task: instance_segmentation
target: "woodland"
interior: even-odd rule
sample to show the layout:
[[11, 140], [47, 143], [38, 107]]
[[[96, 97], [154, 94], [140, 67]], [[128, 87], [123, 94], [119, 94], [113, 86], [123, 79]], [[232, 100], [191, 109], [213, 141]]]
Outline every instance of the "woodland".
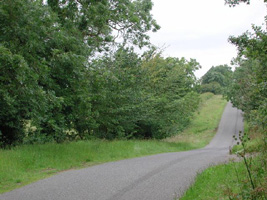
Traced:
[[[7, 147], [20, 144], [28, 144], [92, 139], [96, 138], [107, 139], [146, 139], [150, 138], [161, 139], [178, 133], [187, 127], [200, 102], [199, 93], [206, 92], [212, 92], [216, 94], [222, 94], [236, 106], [244, 111], [247, 119], [261, 129], [266, 131], [267, 117], [267, 31], [259, 27], [253, 27], [254, 33], [247, 32], [240, 36], [231, 36], [228, 40], [238, 48], [239, 55], [233, 62], [237, 67], [234, 73], [228, 65], [214, 66], [198, 81], [193, 73], [202, 66], [194, 59], [163, 57], [161, 51], [150, 43], [148, 34], [149, 30], [155, 32], [161, 28], [151, 15], [153, 4], [151, 0], [46, 0], [0, 0], [0, 131], [0, 147]], [[245, 0], [237, 1], [226, 1], [231, 7], [241, 2], [249, 2]], [[146, 51], [141, 54], [136, 53], [135, 49], [145, 47]]]

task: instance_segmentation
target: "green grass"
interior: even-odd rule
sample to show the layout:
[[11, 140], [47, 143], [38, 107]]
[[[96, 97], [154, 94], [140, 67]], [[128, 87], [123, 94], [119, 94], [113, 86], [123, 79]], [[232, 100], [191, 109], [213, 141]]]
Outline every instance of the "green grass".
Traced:
[[[250, 183], [248, 179], [248, 173], [246, 169], [245, 165], [243, 161], [239, 162], [231, 162], [227, 164], [215, 166], [209, 168], [204, 171], [197, 176], [195, 184], [188, 189], [184, 195], [180, 200], [212, 200], [247, 199], [252, 199], [250, 198], [245, 198], [252, 189]], [[266, 192], [266, 171], [264, 170], [262, 157], [255, 157], [252, 161], [251, 167], [254, 181], [258, 189], [257, 190], [263, 193]], [[263, 200], [262, 194], [258, 193], [259, 197], [254, 199]]]
[[225, 197], [224, 192], [225, 191], [227, 190], [227, 186], [232, 187], [227, 184], [231, 183], [235, 184], [237, 181], [235, 174], [233, 174], [235, 167], [239, 170], [245, 171], [244, 170], [246, 169], [239, 163], [231, 163], [224, 165], [220, 165], [208, 168], [202, 173], [197, 176], [195, 184], [187, 190], [185, 194], [180, 200], [212, 200], [217, 199], [215, 200], [224, 199], [229, 199]]
[[93, 141], [83, 141], [60, 144], [25, 145], [14, 148], [11, 150], [0, 150], [0, 192], [2, 193], [29, 183], [56, 173], [57, 172], [69, 169], [84, 167], [110, 161], [114, 161], [129, 158], [166, 152], [170, 152], [183, 151], [192, 149], [191, 145], [180, 143], [170, 143], [150, 140], [146, 141], [107, 141], [95, 140]]
[[192, 121], [192, 122], [188, 128], [180, 134], [177, 135], [170, 138], [166, 139], [166, 141], [171, 142], [180, 142], [187, 143], [192, 145], [196, 148], [201, 148], [207, 145], [211, 140], [214, 136], [217, 130], [218, 125], [220, 120], [225, 106], [227, 102], [220, 95], [216, 95], [216, 96], [211, 93], [206, 93], [201, 95], [202, 103], [202, 104], [198, 112], [196, 112]]
[[[245, 149], [246, 155], [244, 152], [244, 148], [241, 144], [239, 145], [235, 145], [231, 152], [236, 153], [239, 155], [239, 160], [234, 162], [230, 162], [226, 164], [211, 167], [205, 170], [197, 176], [195, 183], [188, 189], [184, 195], [180, 200], [211, 200], [215, 199], [222, 200], [236, 199], [234, 200], [243, 199], [254, 199], [261, 200], [266, 199], [267, 195], [267, 167], [266, 163], [267, 159], [266, 150], [266, 144], [264, 144], [264, 140], [266, 136], [262, 133], [254, 130], [249, 130], [247, 122], [245, 120], [244, 128], [244, 132], [249, 134], [250, 140], [246, 140], [243, 144], [245, 145]], [[249, 176], [246, 166], [248, 166], [255, 188], [254, 190], [253, 190]], [[244, 159], [240, 155], [244, 156], [245, 155], [248, 165], [245, 164]], [[251, 194], [255, 195], [252, 198]]]
[[189, 150], [202, 147], [210, 141], [216, 131], [226, 101], [221, 99], [221, 96], [215, 96], [209, 93], [201, 95], [203, 101], [199, 110], [196, 114], [189, 128], [184, 132], [175, 137], [170, 138], [163, 141], [151, 140], [130, 140], [106, 141], [100, 140], [82, 141], [59, 144], [55, 144], [51, 143], [47, 144], [18, 146], [9, 150], [0, 150], [0, 193], [6, 192], [30, 183], [37, 180], [50, 176], [58, 172], [71, 169], [90, 166], [106, 162], [142, 156], [168, 152], [175, 152]]

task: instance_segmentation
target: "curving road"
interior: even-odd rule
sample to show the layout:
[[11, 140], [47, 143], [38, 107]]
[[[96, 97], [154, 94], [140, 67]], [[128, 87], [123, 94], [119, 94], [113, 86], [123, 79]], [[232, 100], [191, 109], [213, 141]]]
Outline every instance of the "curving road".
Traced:
[[216, 135], [209, 145], [202, 149], [175, 153], [168, 153], [108, 163], [83, 169], [63, 172], [51, 177], [1, 195], [0, 200], [172, 200], [176, 197], [180, 197], [185, 190], [189, 187], [197, 173], [211, 165], [220, 163], [228, 160], [229, 146], [233, 146], [233, 135], [238, 133], [243, 127], [242, 116], [241, 111], [234, 108], [228, 103], [222, 116], [218, 130]]

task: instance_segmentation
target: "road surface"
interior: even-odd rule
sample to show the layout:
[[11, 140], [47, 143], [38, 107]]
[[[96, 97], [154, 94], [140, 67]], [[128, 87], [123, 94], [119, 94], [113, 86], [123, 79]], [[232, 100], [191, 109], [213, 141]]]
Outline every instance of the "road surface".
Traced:
[[78, 170], [72, 170], [60, 173], [51, 177], [1, 195], [0, 200], [172, 200], [176, 197], [180, 197], [185, 190], [192, 184], [197, 173], [212, 165], [229, 160], [229, 146], [233, 146], [233, 136], [243, 129], [243, 122], [241, 112], [228, 103], [223, 113], [217, 133], [211, 143], [204, 148], [190, 151], [174, 153], [167, 153], [144, 157], [113, 162]]

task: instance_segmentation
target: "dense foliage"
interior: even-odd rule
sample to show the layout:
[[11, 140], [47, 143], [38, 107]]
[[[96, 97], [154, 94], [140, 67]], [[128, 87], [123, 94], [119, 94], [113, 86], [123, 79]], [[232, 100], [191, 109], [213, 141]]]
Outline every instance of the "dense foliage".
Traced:
[[[234, 61], [237, 67], [233, 75], [233, 79], [228, 89], [226, 96], [236, 107], [243, 110], [245, 118], [248, 123], [248, 128], [245, 127], [245, 132], [239, 134], [239, 138], [241, 145], [241, 149], [236, 153], [243, 158], [244, 164], [243, 169], [247, 169], [245, 173], [240, 172], [235, 166], [234, 174], [236, 174], [238, 181], [237, 190], [228, 189], [227, 194], [229, 199], [266, 199], [267, 192], [266, 189], [266, 170], [267, 148], [267, 133], [266, 129], [267, 121], [267, 35], [266, 28], [253, 26], [253, 33], [247, 32], [237, 37], [230, 37], [229, 39], [232, 44], [236, 45], [238, 52], [238, 56]], [[234, 6], [242, 2], [250, 3], [250, 0], [226, 0], [226, 2]], [[249, 157], [245, 152], [258, 152], [256, 157]], [[265, 16], [265, 26], [267, 22], [267, 16]], [[267, 1], [264, 0], [265, 4]]]
[[118, 138], [162, 138], [180, 131], [189, 123], [191, 115], [198, 105], [198, 96], [194, 91], [195, 78], [193, 73], [200, 65], [194, 60], [188, 61], [184, 59], [170, 58], [164, 58], [150, 50], [143, 57], [135, 53], [132, 48], [124, 47], [132, 45], [142, 47], [149, 44], [148, 30], [157, 31], [159, 27], [151, 15], [152, 4], [151, 0], [124, 0], [120, 1], [106, 0], [101, 1], [75, 0], [58, 0], [54, 1], [30, 0], [2, 0], [0, 6], [0, 119], [0, 146], [22, 143], [30, 143], [52, 141], [61, 142], [67, 140], [94, 138], [94, 137], [111, 139]]
[[221, 65], [213, 67], [201, 78], [201, 84], [199, 89], [201, 93], [210, 92], [214, 93], [215, 94], [222, 94], [231, 82], [232, 74], [233, 73], [231, 69], [232, 68], [227, 65]]
[[266, 129], [267, 119], [267, 32], [258, 27], [254, 27], [254, 33], [245, 33], [238, 37], [231, 37], [230, 41], [238, 47], [239, 55], [236, 59], [236, 63], [240, 66], [234, 72], [233, 80], [227, 94], [228, 99], [237, 107], [243, 110], [251, 122], [264, 130]]
[[134, 137], [141, 138], [161, 138], [173, 134], [182, 129], [189, 123], [189, 118], [198, 105], [198, 95], [194, 92], [193, 85], [195, 81], [193, 71], [199, 67], [198, 63], [192, 60], [187, 62], [185, 59], [169, 58], [164, 59], [158, 54], [149, 58], [146, 56], [142, 59], [135, 54], [132, 49], [119, 49], [113, 57], [106, 56], [94, 62], [92, 68], [93, 72], [90, 73], [92, 102], [92, 110], [96, 112], [95, 118], [98, 126], [94, 131], [97, 136], [103, 138], [110, 138], [125, 137], [130, 138]]
[[193, 112], [198, 106], [199, 101], [198, 94], [194, 91], [194, 87], [196, 80], [193, 72], [200, 67], [196, 60], [192, 59], [188, 62], [185, 58], [180, 59], [176, 58], [168, 58], [164, 59], [157, 54], [150, 59], [143, 61], [143, 67], [148, 77], [145, 84], [146, 104], [146, 112], [147, 114], [143, 120], [139, 122], [142, 133], [149, 137], [152, 135], [153, 137], [160, 138], [172, 135], [184, 129], [189, 123]]

